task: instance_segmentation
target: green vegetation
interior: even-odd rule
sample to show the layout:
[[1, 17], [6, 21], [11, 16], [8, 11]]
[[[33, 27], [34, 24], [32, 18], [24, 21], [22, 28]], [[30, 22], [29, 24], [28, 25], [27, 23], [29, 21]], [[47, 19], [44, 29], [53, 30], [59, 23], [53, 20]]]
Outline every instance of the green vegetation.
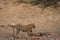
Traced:
[[[60, 1], [60, 0], [27, 0], [27, 1], [28, 2], [33, 5], [37, 5], [41, 4], [42, 5], [45, 7], [52, 6], [56, 5], [58, 1]], [[26, 2], [25, 0], [18, 0], [20, 3], [24, 3], [24, 1]]]
[[60, 0], [32, 0], [34, 1], [30, 1], [30, 2], [32, 5], [36, 5], [40, 4], [44, 6], [45, 7], [52, 6], [56, 5], [58, 1], [60, 1]]
[[33, 0], [28, 3], [31, 3], [32, 5], [36, 5], [40, 4], [38, 0]]

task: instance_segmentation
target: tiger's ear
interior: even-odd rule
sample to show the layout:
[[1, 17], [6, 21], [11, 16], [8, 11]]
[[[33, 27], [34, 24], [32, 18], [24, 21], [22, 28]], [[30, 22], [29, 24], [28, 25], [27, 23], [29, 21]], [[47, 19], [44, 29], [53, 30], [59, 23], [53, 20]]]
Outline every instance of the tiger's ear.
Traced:
[[32, 25], [34, 29], [36, 28], [35, 25], [35, 23], [32, 24]]

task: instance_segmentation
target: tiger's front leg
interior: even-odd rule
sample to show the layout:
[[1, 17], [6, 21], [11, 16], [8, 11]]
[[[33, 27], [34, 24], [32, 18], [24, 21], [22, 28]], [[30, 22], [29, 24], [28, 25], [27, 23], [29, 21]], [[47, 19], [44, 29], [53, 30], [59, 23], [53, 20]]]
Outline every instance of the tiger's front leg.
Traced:
[[32, 29], [28, 30], [27, 29], [27, 33], [30, 37], [32, 34]]

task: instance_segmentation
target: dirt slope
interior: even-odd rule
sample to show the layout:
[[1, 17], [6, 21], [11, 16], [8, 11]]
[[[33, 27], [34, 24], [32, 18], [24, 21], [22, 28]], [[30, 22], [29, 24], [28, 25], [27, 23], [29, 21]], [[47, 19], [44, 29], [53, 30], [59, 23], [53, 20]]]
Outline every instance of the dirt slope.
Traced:
[[[12, 4], [12, 2], [10, 2], [10, 0], [6, 2], [9, 4], [3, 5], [6, 6], [1, 9], [0, 10], [0, 24], [4, 24], [17, 23], [26, 24], [31, 23], [35, 23], [36, 24], [36, 28], [35, 32], [36, 30], [41, 31], [58, 31], [60, 28], [60, 7], [59, 7], [55, 9], [51, 7], [50, 8], [46, 8], [43, 12], [42, 9], [42, 7], [34, 6], [32, 6], [28, 4], [23, 4], [23, 3], [19, 5], [18, 6], [16, 2], [16, 4]], [[4, 0], [4, 2], [5, 2], [5, 1]], [[8, 3], [8, 2], [9, 2], [10, 3]]]

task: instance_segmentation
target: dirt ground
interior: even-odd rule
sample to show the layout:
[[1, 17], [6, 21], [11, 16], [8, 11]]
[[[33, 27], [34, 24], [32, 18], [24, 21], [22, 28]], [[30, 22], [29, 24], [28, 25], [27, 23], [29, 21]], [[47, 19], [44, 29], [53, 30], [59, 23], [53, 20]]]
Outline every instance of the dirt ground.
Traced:
[[[7, 1], [4, 1], [4, 0], [0, 0], [0, 24], [4, 24], [4, 25], [13, 23], [16, 24], [16, 23], [25, 24], [25, 25], [30, 23], [35, 23], [36, 26], [36, 29], [33, 29], [33, 32], [52, 32], [52, 33], [55, 33], [55, 35], [51, 36], [48, 37], [49, 39], [46, 39], [43, 37], [41, 39], [31, 39], [31, 40], [55, 40], [55, 35], [56, 35], [56, 37], [57, 39], [56, 40], [60, 40], [60, 38], [59, 38], [60, 36], [58, 34], [60, 33], [60, 6], [59, 7], [53, 8], [53, 7], [49, 7], [44, 10], [44, 11], [42, 11], [43, 8], [42, 7], [39, 7], [39, 5], [36, 6], [33, 6], [29, 4], [25, 4], [23, 3], [18, 5], [18, 3], [13, 4], [13, 1], [10, 1], [10, 0]], [[7, 25], [5, 28], [0, 27], [0, 40], [13, 40], [10, 37], [12, 35], [12, 28], [8, 27]], [[19, 39], [19, 40], [23, 40], [23, 39]], [[6, 37], [8, 37], [7, 39]], [[25, 38], [24, 40], [26, 40]], [[32, 37], [33, 38], [33, 37]], [[47, 37], [46, 37], [47, 38]], [[5, 38], [6, 38], [6, 39]]]

